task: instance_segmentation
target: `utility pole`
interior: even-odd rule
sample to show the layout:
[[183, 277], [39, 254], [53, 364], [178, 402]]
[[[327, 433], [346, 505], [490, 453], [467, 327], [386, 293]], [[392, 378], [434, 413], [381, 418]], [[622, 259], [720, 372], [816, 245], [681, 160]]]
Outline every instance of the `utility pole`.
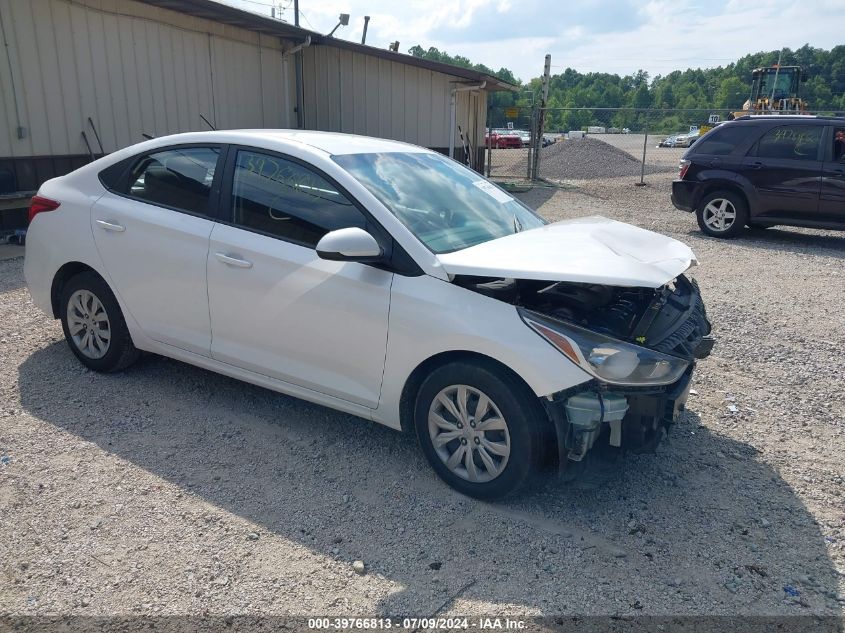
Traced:
[[546, 54], [542, 84], [541, 98], [537, 110], [534, 141], [531, 180], [537, 181], [539, 172], [540, 149], [542, 146], [542, 142], [544, 127], [545, 110], [548, 98], [550, 78], [551, 58], [551, 54]]
[[299, 0], [294, 0], [294, 20], [295, 26], [299, 27], [300, 23], [299, 22]]

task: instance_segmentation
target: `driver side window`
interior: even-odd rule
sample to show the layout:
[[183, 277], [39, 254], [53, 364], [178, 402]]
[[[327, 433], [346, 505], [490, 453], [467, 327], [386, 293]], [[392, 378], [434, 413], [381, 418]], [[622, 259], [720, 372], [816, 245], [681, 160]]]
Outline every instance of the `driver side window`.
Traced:
[[356, 207], [326, 179], [301, 164], [272, 155], [240, 149], [236, 159], [232, 190], [233, 222], [237, 226], [313, 248], [326, 233], [338, 229], [352, 227], [366, 228], [366, 219]]

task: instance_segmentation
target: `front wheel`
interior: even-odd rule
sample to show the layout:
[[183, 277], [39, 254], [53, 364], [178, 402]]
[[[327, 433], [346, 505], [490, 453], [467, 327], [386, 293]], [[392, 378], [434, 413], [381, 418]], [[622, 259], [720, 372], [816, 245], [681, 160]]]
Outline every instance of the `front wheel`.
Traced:
[[543, 449], [544, 419], [535, 395], [512, 375], [491, 365], [457, 362], [435, 369], [422, 384], [417, 396], [414, 419], [416, 431], [421, 447], [433, 468], [444, 481], [457, 490], [470, 496], [485, 499], [500, 498], [523, 487], [540, 466]]
[[136, 361], [140, 354], [133, 344], [118, 303], [105, 281], [94, 272], [84, 272], [73, 277], [65, 283], [61, 295], [61, 322], [66, 339], [73, 353], [89, 369], [100, 372], [113, 372], [122, 370]]
[[727, 238], [734, 237], [742, 231], [747, 221], [748, 215], [747, 205], [740, 195], [730, 191], [717, 191], [709, 194], [701, 200], [696, 211], [697, 220], [700, 228], [706, 234], [713, 237]]

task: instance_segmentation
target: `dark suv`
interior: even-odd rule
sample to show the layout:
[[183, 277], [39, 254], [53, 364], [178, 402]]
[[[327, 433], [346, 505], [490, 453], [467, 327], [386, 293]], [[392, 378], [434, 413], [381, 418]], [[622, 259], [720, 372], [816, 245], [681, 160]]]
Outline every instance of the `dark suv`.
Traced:
[[744, 116], [717, 126], [694, 144], [683, 156], [678, 175], [672, 186], [672, 202], [676, 208], [695, 213], [701, 230], [708, 235], [716, 237], [734, 237], [747, 226], [754, 227], [785, 225], [845, 230], [845, 118], [779, 115], [775, 116]]

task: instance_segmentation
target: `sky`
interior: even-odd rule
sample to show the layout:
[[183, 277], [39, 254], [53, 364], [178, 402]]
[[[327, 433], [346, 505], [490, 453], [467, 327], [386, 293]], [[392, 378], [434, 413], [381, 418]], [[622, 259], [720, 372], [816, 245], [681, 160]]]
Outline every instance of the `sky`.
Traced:
[[[433, 46], [452, 55], [462, 55], [496, 70], [504, 66], [524, 81], [542, 74], [545, 53], [552, 54], [552, 74], [570, 67], [582, 72], [606, 72], [627, 75], [644, 68], [652, 78], [678, 69], [723, 66], [749, 53], [786, 47], [796, 49], [805, 44], [826, 49], [845, 43], [845, 0], [626, 0], [319, 0], [300, 0], [300, 26], [327, 34], [337, 24], [339, 13], [350, 13], [350, 24], [337, 30], [334, 37], [360, 42], [365, 15], [371, 16], [366, 44], [382, 48], [399, 39], [401, 53], [418, 44], [426, 48]], [[293, 24], [293, 0], [221, 0], [241, 8], [268, 16], [274, 3], [281, 18]]]

